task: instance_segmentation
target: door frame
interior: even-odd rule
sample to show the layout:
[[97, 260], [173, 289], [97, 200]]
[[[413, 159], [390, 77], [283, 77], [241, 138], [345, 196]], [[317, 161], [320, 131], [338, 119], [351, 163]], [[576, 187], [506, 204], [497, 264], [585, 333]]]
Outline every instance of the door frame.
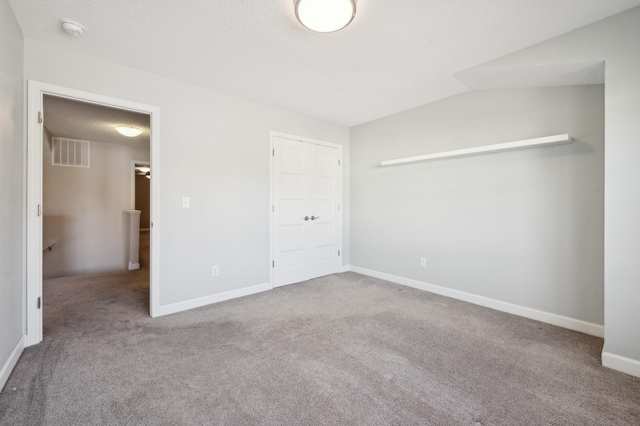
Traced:
[[150, 248], [151, 267], [150, 272], [150, 315], [154, 317], [159, 310], [159, 256], [160, 252], [159, 225], [160, 186], [159, 182], [160, 148], [160, 111], [159, 107], [134, 102], [32, 80], [27, 81], [27, 154], [26, 175], [27, 179], [26, 192], [26, 228], [25, 245], [26, 267], [26, 346], [34, 345], [42, 341], [43, 335], [42, 303], [37, 302], [42, 299], [42, 257], [42, 221], [43, 153], [43, 127], [39, 119], [43, 110], [43, 95], [49, 95], [146, 114], [150, 115], [150, 162], [153, 166], [155, 177], [151, 183], [151, 201], [150, 212], [152, 227], [152, 236]]
[[344, 210], [343, 189], [343, 166], [342, 162], [343, 154], [343, 146], [339, 144], [327, 142], [315, 139], [293, 135], [275, 131], [270, 131], [269, 164], [269, 283], [271, 288], [275, 288], [274, 281], [274, 252], [273, 248], [274, 240], [273, 230], [274, 224], [274, 181], [274, 138], [277, 137], [285, 138], [303, 143], [315, 144], [338, 149], [341, 164], [339, 170], [339, 191], [338, 196], [339, 200], [338, 209], [338, 244], [340, 253], [339, 258], [338, 273], [343, 269], [342, 260], [344, 251], [343, 246], [343, 237], [342, 233], [343, 227], [343, 214]]
[[135, 201], [136, 189], [136, 165], [145, 165], [150, 168], [151, 164], [150, 161], [145, 160], [143, 161], [138, 161], [132, 160], [131, 163], [130, 176], [131, 194], [130, 209], [135, 211], [135, 207], [136, 203]]

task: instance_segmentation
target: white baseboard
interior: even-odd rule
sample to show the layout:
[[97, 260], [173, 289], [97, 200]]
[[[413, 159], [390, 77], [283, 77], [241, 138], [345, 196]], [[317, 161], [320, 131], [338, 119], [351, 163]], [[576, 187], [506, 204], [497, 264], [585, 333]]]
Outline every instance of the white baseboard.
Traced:
[[140, 263], [135, 263], [129, 262], [128, 266], [128, 270], [136, 270], [140, 269]]
[[524, 317], [580, 332], [598, 337], [604, 337], [604, 326], [526, 307], [461, 291], [422, 282], [356, 266], [351, 265], [350, 270], [354, 272], [437, 294], [468, 302], [500, 311]]
[[270, 283], [265, 283], [226, 292], [215, 294], [181, 302], [166, 305], [162, 305], [157, 308], [157, 313], [153, 312], [155, 317], [171, 314], [188, 310], [228, 300], [246, 296], [273, 289]]
[[2, 367], [0, 371], [0, 392], [3, 389], [12, 371], [19, 359], [25, 347], [26, 337], [23, 335], [20, 339], [7, 360]]
[[351, 265], [342, 265], [340, 269], [340, 273], [347, 272], [351, 271]]
[[602, 354], [602, 366], [613, 369], [636, 377], [640, 377], [640, 361], [603, 351]]

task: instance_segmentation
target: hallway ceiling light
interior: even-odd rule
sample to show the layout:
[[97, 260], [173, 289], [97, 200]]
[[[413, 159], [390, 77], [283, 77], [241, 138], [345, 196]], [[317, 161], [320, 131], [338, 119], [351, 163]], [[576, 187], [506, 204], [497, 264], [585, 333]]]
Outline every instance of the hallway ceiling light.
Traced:
[[335, 32], [347, 26], [354, 18], [356, 11], [356, 0], [294, 0], [296, 17], [302, 25], [311, 30], [318, 32]]
[[134, 137], [138, 136], [144, 132], [140, 129], [135, 127], [129, 126], [116, 126], [115, 129], [121, 134], [127, 137]]
[[84, 34], [85, 30], [86, 30], [84, 26], [77, 22], [75, 22], [70, 20], [66, 20], [61, 23], [62, 27], [67, 33], [76, 37], [78, 37]]

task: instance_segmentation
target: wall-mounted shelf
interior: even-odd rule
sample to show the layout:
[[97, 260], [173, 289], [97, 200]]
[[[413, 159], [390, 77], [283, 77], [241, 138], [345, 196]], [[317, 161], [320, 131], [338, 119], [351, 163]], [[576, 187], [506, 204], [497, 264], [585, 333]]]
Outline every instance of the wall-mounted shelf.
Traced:
[[381, 166], [393, 165], [419, 161], [423, 161], [474, 155], [499, 152], [520, 149], [542, 146], [546, 146], [571, 143], [573, 140], [570, 135], [566, 134], [531, 139], [469, 148], [411, 157], [382, 161]]

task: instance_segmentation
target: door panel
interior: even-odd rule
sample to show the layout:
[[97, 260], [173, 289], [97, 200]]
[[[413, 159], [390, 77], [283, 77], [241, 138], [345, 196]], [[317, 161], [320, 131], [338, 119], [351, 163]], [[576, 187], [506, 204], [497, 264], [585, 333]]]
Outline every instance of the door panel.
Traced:
[[308, 231], [303, 218], [308, 208], [308, 172], [309, 150], [308, 145], [282, 138], [275, 138], [274, 146], [279, 155], [274, 156], [273, 178], [274, 188], [274, 261], [278, 268], [276, 285], [305, 280], [307, 276], [308, 238]]
[[337, 226], [339, 222], [337, 207], [339, 203], [340, 188], [339, 183], [340, 172], [339, 167], [339, 150], [334, 148], [320, 145], [310, 145], [310, 151], [311, 175], [312, 183], [309, 196], [312, 213], [317, 218], [312, 221], [313, 233], [311, 244], [313, 253], [310, 269], [311, 275], [315, 277], [339, 272], [339, 236], [337, 232]]
[[273, 214], [273, 285], [278, 286], [339, 272], [340, 228], [339, 206], [340, 202], [340, 150], [334, 147], [298, 141], [280, 137], [274, 137], [273, 190], [274, 209]]

